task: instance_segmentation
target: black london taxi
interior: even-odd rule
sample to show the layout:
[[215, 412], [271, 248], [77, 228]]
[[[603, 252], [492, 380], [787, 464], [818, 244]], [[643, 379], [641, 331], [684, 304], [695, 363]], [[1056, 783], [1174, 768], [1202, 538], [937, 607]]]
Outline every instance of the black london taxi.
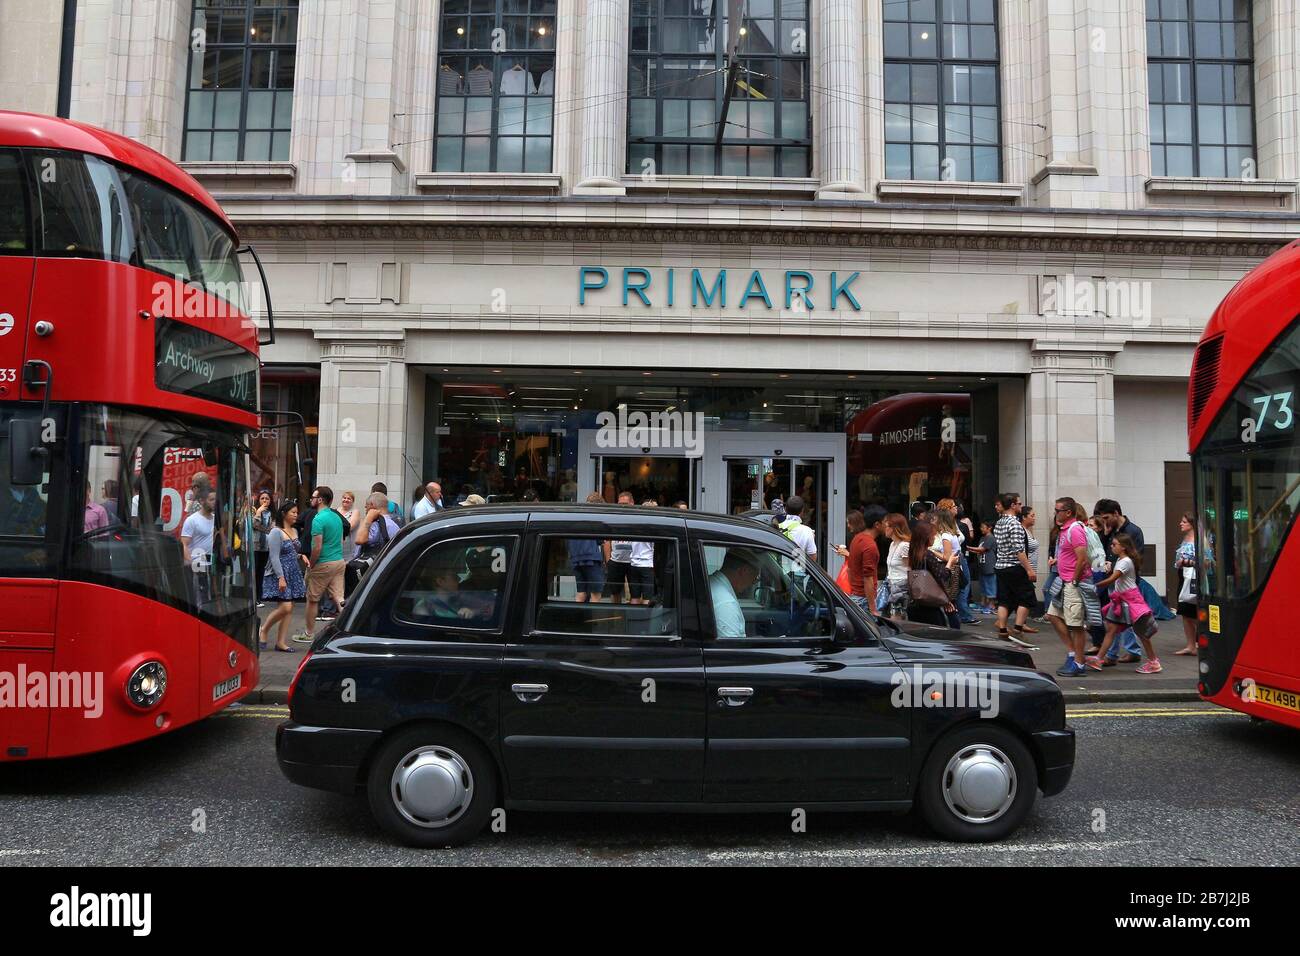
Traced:
[[649, 507], [533, 504], [450, 509], [402, 528], [364, 579], [339, 619], [316, 637], [289, 690], [290, 719], [276, 730], [281, 771], [295, 784], [348, 793], [364, 791], [376, 821], [397, 839], [416, 846], [450, 846], [471, 840], [498, 808], [700, 811], [916, 810], [940, 836], [961, 841], [1001, 840], [1020, 826], [1037, 795], [1063, 791], [1073, 770], [1075, 742], [1058, 685], [1023, 651], [956, 631], [894, 624], [862, 612], [782, 534], [752, 520]]

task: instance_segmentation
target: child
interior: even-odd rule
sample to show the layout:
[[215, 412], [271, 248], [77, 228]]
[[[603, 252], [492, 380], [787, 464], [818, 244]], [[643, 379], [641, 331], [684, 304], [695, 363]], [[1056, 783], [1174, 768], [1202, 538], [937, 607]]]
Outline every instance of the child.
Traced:
[[1153, 613], [1143, 599], [1137, 581], [1140, 568], [1140, 555], [1131, 536], [1121, 533], [1114, 536], [1111, 547], [1116, 557], [1112, 572], [1097, 585], [1110, 588], [1109, 603], [1104, 607], [1105, 637], [1097, 654], [1086, 659], [1087, 667], [1101, 671], [1107, 652], [1117, 633], [1132, 626], [1142, 645], [1145, 660], [1137, 669], [1137, 673], [1148, 674], [1160, 673], [1162, 667], [1153, 649], [1151, 638], [1157, 630]]
[[984, 603], [980, 610], [987, 614], [996, 614], [996, 575], [995, 571], [996, 555], [996, 542], [990, 521], [985, 520], [980, 522], [980, 545], [967, 548], [970, 553], [978, 556], [981, 579], [981, 589]]

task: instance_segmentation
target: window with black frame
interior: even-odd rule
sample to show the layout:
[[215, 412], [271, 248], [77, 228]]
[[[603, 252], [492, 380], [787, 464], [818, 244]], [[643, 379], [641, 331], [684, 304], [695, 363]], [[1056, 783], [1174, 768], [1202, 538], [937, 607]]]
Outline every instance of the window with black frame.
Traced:
[[298, 0], [194, 0], [190, 45], [183, 155], [185, 161], [284, 161], [288, 159], [297, 40]]
[[808, 0], [745, 0], [743, 19], [736, 26], [737, 55], [734, 67], [727, 62], [731, 33], [725, 0], [631, 0], [630, 28], [627, 172], [640, 175], [715, 175], [769, 177], [808, 177], [811, 166]]
[[995, 0], [884, 0], [884, 79], [885, 175], [888, 180], [1001, 181], [999, 52]]
[[1254, 178], [1253, 66], [1250, 0], [1146, 0], [1149, 103], [1152, 175], [1158, 176]]
[[435, 111], [436, 131], [434, 169], [440, 172], [550, 172], [552, 167], [552, 118], [554, 96], [556, 0], [445, 0], [442, 6]]

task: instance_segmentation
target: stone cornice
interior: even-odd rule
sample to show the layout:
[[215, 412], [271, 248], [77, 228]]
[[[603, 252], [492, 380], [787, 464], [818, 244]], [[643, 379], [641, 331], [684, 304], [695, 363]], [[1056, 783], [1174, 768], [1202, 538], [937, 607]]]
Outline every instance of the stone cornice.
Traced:
[[1286, 244], [1281, 240], [1194, 237], [1088, 236], [1027, 231], [1023, 233], [888, 230], [854, 231], [806, 226], [798, 228], [746, 228], [742, 227], [573, 224], [569, 225], [533, 225], [395, 222], [391, 221], [355, 222], [237, 222], [242, 239], [253, 241], [417, 242], [490, 243], [517, 242], [605, 244], [727, 245], [792, 247], [803, 246], [855, 249], [944, 250], [995, 253], [1051, 254], [1057, 253], [1144, 256], [1232, 257], [1263, 259]]

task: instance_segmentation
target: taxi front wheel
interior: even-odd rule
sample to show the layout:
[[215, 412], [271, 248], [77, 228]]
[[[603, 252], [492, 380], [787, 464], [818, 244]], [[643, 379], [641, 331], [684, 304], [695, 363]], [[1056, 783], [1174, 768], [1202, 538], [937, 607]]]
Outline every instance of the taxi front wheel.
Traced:
[[468, 842], [484, 828], [498, 799], [495, 766], [479, 743], [469, 735], [451, 726], [427, 725], [403, 730], [384, 743], [371, 764], [367, 781], [367, 796], [373, 817], [383, 829], [406, 844], [418, 847], [452, 847]]
[[1003, 839], [1018, 828], [1032, 807], [1037, 791], [1037, 772], [1032, 756], [1025, 744], [1014, 733], [995, 725], [981, 722], [960, 728], [941, 738], [930, 755], [921, 773], [917, 796], [918, 809], [926, 823], [943, 838], [965, 842], [982, 842]]

